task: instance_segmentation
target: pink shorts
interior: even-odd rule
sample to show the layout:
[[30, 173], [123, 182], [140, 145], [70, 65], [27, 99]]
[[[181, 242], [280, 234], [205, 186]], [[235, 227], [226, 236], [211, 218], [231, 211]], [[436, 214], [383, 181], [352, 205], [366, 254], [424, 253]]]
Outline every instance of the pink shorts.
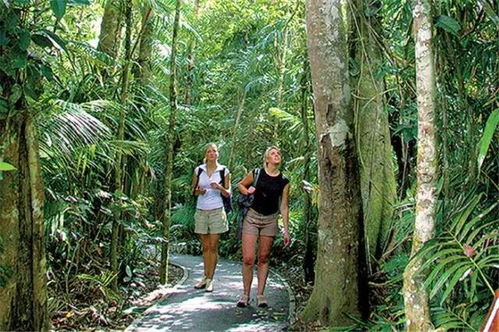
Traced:
[[274, 237], [278, 234], [278, 229], [277, 218], [278, 214], [267, 215], [263, 215], [250, 208], [247, 213], [244, 219], [242, 232], [248, 234], [257, 235], [257, 236], [261, 235], [265, 236]]

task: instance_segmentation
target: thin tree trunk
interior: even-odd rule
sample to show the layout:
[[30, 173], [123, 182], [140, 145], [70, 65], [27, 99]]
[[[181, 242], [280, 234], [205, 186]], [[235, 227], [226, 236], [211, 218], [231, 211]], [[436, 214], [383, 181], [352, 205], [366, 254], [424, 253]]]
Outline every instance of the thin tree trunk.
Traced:
[[142, 26], [141, 31], [143, 32], [139, 35], [140, 41], [139, 53], [137, 62], [138, 64], [138, 77], [140, 82], [145, 86], [150, 82], [150, 77], [152, 72], [151, 65], [151, 60], [153, 43], [154, 27], [154, 23], [152, 19], [154, 14], [153, 9], [148, 5], [144, 5], [142, 16]]
[[101, 27], [97, 49], [107, 54], [114, 59], [116, 59], [119, 47], [119, 43], [121, 32], [121, 6], [122, 2], [114, 0], [108, 0], [105, 6], [104, 13], [101, 24]]
[[[195, 58], [194, 51], [196, 44], [195, 38], [191, 38], [189, 41], [187, 55], [187, 61], [188, 65], [187, 66], [185, 96], [185, 102], [188, 106], [192, 104], [192, 94], [194, 78]], [[194, 0], [194, 20], [197, 20], [199, 13], [199, 0]]]
[[[414, 0], [414, 6], [413, 11], [415, 40], [418, 123], [417, 181], [415, 226], [412, 243], [411, 257], [415, 255], [427, 241], [433, 238], [435, 218], [436, 194], [437, 159], [436, 153], [437, 149], [434, 117], [435, 107], [434, 103], [435, 93], [435, 83], [432, 46], [432, 29], [430, 11], [430, 4], [428, 0]], [[408, 263], [403, 276], [403, 290], [407, 331], [427, 331], [432, 329], [427, 292], [424, 286], [425, 272], [419, 270], [422, 263], [422, 259], [413, 259]]]
[[316, 120], [316, 133], [318, 146], [319, 180], [321, 188], [321, 197], [319, 209], [318, 244], [315, 281], [314, 289], [303, 313], [303, 320], [308, 321], [318, 320], [324, 324], [339, 326], [352, 322], [348, 316], [361, 317], [361, 307], [359, 289], [359, 249], [362, 212], [361, 210], [360, 189], [354, 143], [352, 139], [353, 127], [353, 113], [349, 106], [350, 96], [345, 21], [343, 0], [308, 0], [307, 5], [307, 35], [314, 96]]
[[172, 39], [171, 56], [170, 100], [170, 113], [167, 134], [166, 151], [165, 178], [164, 189], [165, 191], [163, 223], [163, 240], [161, 254], [160, 279], [160, 283], [166, 284], [168, 280], [168, 265], [169, 243], [169, 233], [171, 222], [171, 185], [173, 169], [173, 153], [175, 136], [176, 132], [175, 128], [176, 124], [177, 100], [177, 72], [176, 59], [180, 16], [181, 0], [177, 0], [175, 14]]
[[243, 88], [242, 97], [239, 103], [238, 112], [237, 112], [232, 133], [231, 142], [232, 142], [227, 165], [227, 166], [230, 170], [232, 166], [232, 160], [233, 162], [235, 148], [237, 144], [236, 140], [236, 136], [238, 132], [239, 124], [244, 109], [246, 98], [246, 89]]
[[[125, 10], [126, 27], [125, 46], [125, 62], [123, 67], [121, 84], [120, 109], [117, 139], [119, 141], [123, 141], [125, 132], [126, 104], [128, 93], [129, 68], [130, 64], [132, 17], [132, 2], [127, 2]], [[111, 244], [110, 256], [111, 270], [116, 276], [113, 280], [113, 288], [117, 290], [119, 269], [118, 261], [119, 257], [120, 239], [120, 227], [121, 211], [116, 211], [112, 225]], [[114, 186], [115, 192], [123, 192], [123, 169], [124, 165], [122, 152], [118, 150], [116, 155], [114, 181]]]

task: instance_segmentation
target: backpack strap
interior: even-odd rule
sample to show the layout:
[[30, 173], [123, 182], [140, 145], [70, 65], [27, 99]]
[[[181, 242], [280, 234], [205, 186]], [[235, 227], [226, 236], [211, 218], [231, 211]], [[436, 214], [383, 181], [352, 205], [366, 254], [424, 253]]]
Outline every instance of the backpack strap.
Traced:
[[220, 184], [225, 188], [224, 184], [225, 174], [225, 167], [224, 167], [220, 170], [219, 170], [221, 181], [220, 179]]
[[193, 189], [193, 195], [195, 190], [198, 187], [199, 183], [199, 179], [200, 175], [203, 171], [203, 170], [200, 166], [198, 167], [197, 176], [196, 183]]
[[255, 189], [259, 178], [260, 172], [260, 168], [257, 168], [253, 169], [253, 183], [252, 185]]

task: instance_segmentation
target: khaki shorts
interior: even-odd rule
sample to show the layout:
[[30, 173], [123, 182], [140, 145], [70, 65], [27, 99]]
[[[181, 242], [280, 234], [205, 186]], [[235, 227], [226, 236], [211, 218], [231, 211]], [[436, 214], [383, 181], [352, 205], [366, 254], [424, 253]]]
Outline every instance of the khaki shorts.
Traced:
[[203, 210], [197, 209], [194, 216], [195, 222], [195, 233], [202, 234], [219, 234], [228, 231], [228, 223], [226, 214], [223, 207], [211, 210]]
[[250, 208], [247, 213], [244, 219], [242, 232], [248, 234], [256, 235], [258, 236], [260, 235], [274, 237], [278, 234], [277, 214], [267, 215], [269, 216], [263, 215]]

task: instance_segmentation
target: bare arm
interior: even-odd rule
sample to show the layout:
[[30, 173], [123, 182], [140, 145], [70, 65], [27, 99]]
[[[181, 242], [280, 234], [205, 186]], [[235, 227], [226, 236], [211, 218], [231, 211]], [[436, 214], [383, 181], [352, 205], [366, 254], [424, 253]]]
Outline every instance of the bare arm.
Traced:
[[206, 191], [205, 189], [201, 189], [198, 185], [196, 185], [198, 182], [198, 178], [197, 174], [194, 174], [192, 181], [192, 191], [194, 195], [202, 195], [206, 193]]
[[211, 186], [212, 188], [220, 190], [220, 192], [223, 196], [227, 197], [230, 195], [231, 191], [231, 178], [230, 173], [224, 176], [224, 184], [223, 186], [218, 183], [212, 183]]
[[238, 189], [241, 194], [246, 195], [250, 194], [254, 192], [254, 188], [252, 191], [248, 189], [252, 186], [253, 180], [253, 172], [249, 172], [237, 185]]
[[288, 183], [284, 188], [281, 200], [280, 211], [281, 215], [283, 219], [284, 229], [284, 246], [288, 246], [290, 242], [289, 231], [289, 210], [288, 206], [289, 196], [290, 184]]

